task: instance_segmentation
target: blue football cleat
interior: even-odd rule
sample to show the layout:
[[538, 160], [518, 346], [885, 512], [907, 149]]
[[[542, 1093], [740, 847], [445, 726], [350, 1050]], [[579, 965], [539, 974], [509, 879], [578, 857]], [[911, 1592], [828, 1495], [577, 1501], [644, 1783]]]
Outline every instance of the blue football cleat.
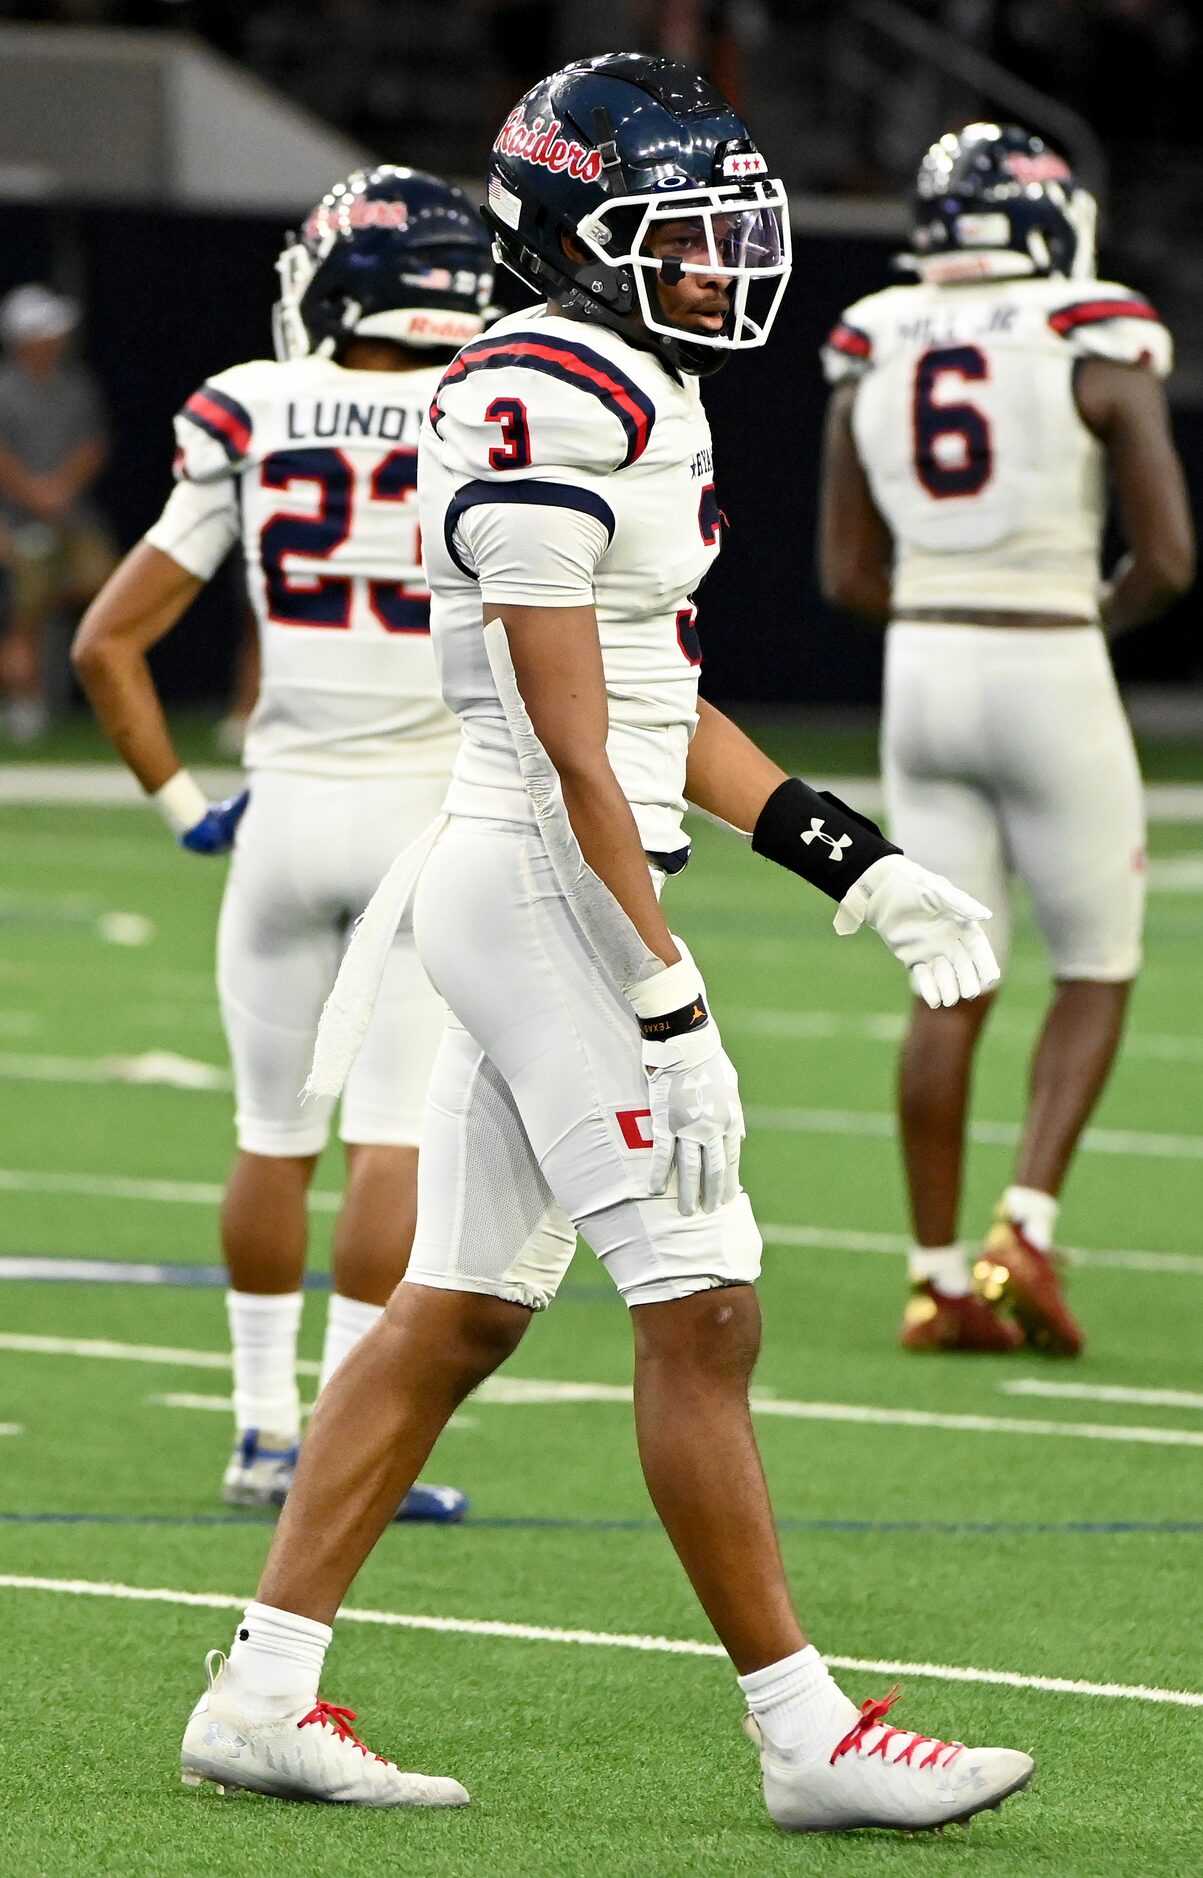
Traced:
[[[257, 1508], [282, 1507], [293, 1482], [300, 1446], [256, 1429], [241, 1432], [222, 1481], [222, 1498], [228, 1505]], [[468, 1509], [468, 1498], [456, 1488], [419, 1482], [407, 1493], [393, 1518], [398, 1522], [459, 1523]]]
[[439, 1523], [457, 1523], [463, 1519], [469, 1504], [466, 1496], [459, 1490], [452, 1487], [431, 1485], [418, 1482], [408, 1492], [394, 1516], [395, 1522], [420, 1521]]

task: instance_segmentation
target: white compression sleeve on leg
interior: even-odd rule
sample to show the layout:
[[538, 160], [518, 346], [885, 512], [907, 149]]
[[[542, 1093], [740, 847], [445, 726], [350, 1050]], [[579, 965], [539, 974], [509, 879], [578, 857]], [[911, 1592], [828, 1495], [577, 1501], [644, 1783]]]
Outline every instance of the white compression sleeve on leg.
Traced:
[[240, 1432], [253, 1429], [272, 1435], [288, 1446], [299, 1440], [301, 1420], [296, 1373], [296, 1351], [303, 1299], [301, 1293], [266, 1295], [228, 1291], [226, 1299], [233, 1351], [235, 1421]]
[[348, 1298], [334, 1291], [329, 1300], [319, 1382], [319, 1393], [324, 1390], [335, 1370], [360, 1340], [382, 1316], [384, 1307]]

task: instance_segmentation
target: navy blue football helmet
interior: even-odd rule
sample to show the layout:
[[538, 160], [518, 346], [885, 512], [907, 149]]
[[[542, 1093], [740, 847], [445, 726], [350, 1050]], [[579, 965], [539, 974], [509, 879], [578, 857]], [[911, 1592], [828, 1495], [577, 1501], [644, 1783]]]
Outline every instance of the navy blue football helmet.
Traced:
[[1066, 161], [1039, 138], [1020, 128], [978, 122], [938, 140], [925, 155], [916, 179], [911, 265], [927, 279], [952, 280], [1033, 274], [1090, 276], [1094, 269], [1095, 198], [1076, 179]]
[[[634, 54], [610, 54], [572, 64], [534, 86], [508, 115], [494, 144], [483, 215], [495, 238], [494, 256], [530, 287], [580, 318], [609, 325], [631, 337], [639, 332], [678, 369], [697, 374], [715, 370], [732, 350], [765, 343], [791, 268], [787, 199], [741, 119], [712, 84], [670, 59]], [[656, 287], [657, 277], [676, 285], [687, 272], [731, 281], [730, 306], [721, 331], [708, 335], [667, 320]], [[659, 259], [647, 244], [648, 233], [668, 221], [689, 223], [698, 239], [687, 256]], [[584, 258], [571, 259], [564, 246], [565, 236], [578, 243]]]
[[488, 235], [474, 207], [461, 190], [430, 174], [407, 168], [381, 166], [355, 172], [334, 186], [310, 214], [299, 234], [291, 236], [277, 263], [281, 286], [274, 317], [275, 346], [279, 359], [334, 354], [354, 336], [382, 338], [448, 358], [485, 327], [494, 278]]

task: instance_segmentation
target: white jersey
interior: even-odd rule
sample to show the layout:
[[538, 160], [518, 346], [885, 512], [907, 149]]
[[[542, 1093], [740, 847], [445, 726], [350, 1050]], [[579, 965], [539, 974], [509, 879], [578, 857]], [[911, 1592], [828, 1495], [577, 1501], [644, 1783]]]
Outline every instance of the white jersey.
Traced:
[[1146, 365], [1165, 376], [1173, 362], [1171, 338], [1146, 300], [1114, 283], [1056, 278], [1027, 278], [941, 285], [900, 284], [850, 306], [828, 339], [823, 358], [830, 380], [857, 379], [852, 432], [876, 504], [894, 536], [893, 608], [957, 609], [959, 605], [1097, 618], [1100, 548], [1106, 509], [1105, 453], [1078, 413], [1072, 389], [1076, 362], [1093, 357]]
[[534, 819], [482, 639], [483, 612], [490, 604], [595, 605], [609, 707], [608, 755], [650, 854], [681, 852], [686, 754], [696, 724], [699, 653], [692, 597], [720, 549], [721, 520], [714, 493], [711, 436], [695, 378], [676, 378], [654, 353], [632, 346], [615, 333], [536, 308], [507, 317], [464, 347], [442, 378], [419, 451], [419, 501], [432, 603], [432, 632], [445, 698], [464, 726], [447, 805], [453, 814], [526, 822]]
[[457, 721], [442, 703], [429, 634], [429, 595], [422, 572], [416, 496], [417, 438], [442, 366], [392, 373], [347, 370], [325, 358], [254, 361], [217, 374], [190, 399], [176, 418], [176, 488], [147, 539], [197, 576], [208, 580], [241, 535], [262, 652], [262, 687], [244, 747], [246, 767], [333, 776], [396, 775], [430, 778], [448, 774], [458, 737]]

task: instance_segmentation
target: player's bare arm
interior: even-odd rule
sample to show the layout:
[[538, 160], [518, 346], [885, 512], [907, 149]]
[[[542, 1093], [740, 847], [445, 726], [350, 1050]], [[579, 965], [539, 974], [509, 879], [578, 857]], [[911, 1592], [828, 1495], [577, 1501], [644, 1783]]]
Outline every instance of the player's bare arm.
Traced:
[[823, 594], [829, 602], [884, 626], [890, 617], [892, 537], [874, 502], [852, 433], [852, 411], [857, 389], [855, 382], [846, 382], [835, 387], [828, 406], [823, 439], [818, 550], [818, 565]]
[[517, 682], [534, 729], [560, 779], [566, 811], [585, 860], [613, 894], [650, 950], [668, 966], [681, 957], [661, 913], [632, 811], [605, 753], [608, 728], [607, 694], [594, 608], [517, 607], [512, 605], [486, 609], [505, 626]]
[[103, 729], [149, 795], [157, 791], [181, 769], [146, 655], [175, 626], [205, 583], [155, 546], [143, 540], [126, 557], [88, 609], [78, 629], [72, 649], [73, 664]]
[[1159, 379], [1146, 368], [1103, 359], [1086, 359], [1078, 365], [1074, 382], [1075, 403], [1085, 424], [1104, 445], [1129, 552], [1118, 562], [1099, 608], [1105, 629], [1113, 637], [1156, 618], [1194, 583], [1195, 571], [1195, 538], [1185, 480], [1174, 443], [1166, 395]]

